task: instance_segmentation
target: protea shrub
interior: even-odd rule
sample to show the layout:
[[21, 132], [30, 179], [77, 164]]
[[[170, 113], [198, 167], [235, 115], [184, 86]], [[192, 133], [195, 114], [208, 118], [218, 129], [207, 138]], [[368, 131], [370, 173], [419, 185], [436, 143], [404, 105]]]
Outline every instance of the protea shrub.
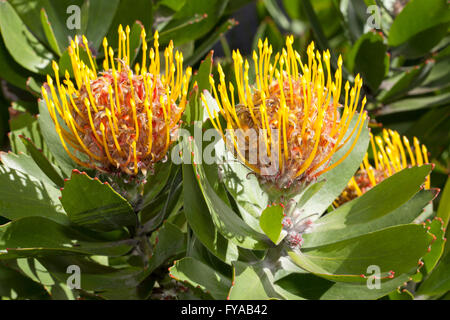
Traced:
[[[268, 40], [260, 40], [251, 65], [237, 50], [232, 53], [233, 65], [226, 71], [218, 64], [218, 82], [209, 76], [210, 88], [202, 91], [201, 99], [207, 115], [205, 125], [217, 131], [220, 138], [215, 147], [218, 162], [214, 165], [201, 163], [196, 155], [201, 153], [197, 144], [192, 143], [192, 166], [184, 166], [184, 192], [186, 217], [196, 237], [218, 258], [233, 266], [233, 276], [229, 291], [224, 291], [222, 296], [231, 299], [265, 298], [297, 299], [318, 297], [333, 299], [353, 296], [351, 290], [361, 290], [362, 297], [378, 297], [417, 280], [427, 272], [422, 267], [428, 263], [427, 271], [436, 265], [430, 253], [443, 247], [443, 221], [425, 219], [430, 216], [431, 204], [439, 190], [428, 189], [430, 168], [427, 151], [415, 140], [413, 148], [395, 132], [386, 132], [380, 137], [373, 138], [367, 126], [368, 120], [365, 110], [366, 100], [362, 92], [362, 78], [357, 74], [353, 79], [353, 87], [348, 80], [343, 85], [342, 74], [343, 62], [341, 57], [333, 57], [329, 51], [319, 52], [312, 42], [308, 47], [304, 63], [300, 53], [293, 49], [293, 38], [288, 36], [285, 49], [275, 54]], [[332, 205], [354, 175], [359, 176], [363, 170], [370, 171], [370, 184], [359, 197], [348, 199], [337, 208]], [[213, 272], [213, 267], [191, 257], [177, 261], [170, 271], [174, 278], [194, 283], [187, 268], [194, 266]], [[196, 193], [201, 193], [204, 199], [202, 208], [209, 211], [214, 229], [211, 233], [221, 236], [215, 241], [195, 222], [208, 220], [198, 213], [198, 204], [193, 203]], [[316, 296], [303, 290], [306, 281], [324, 281]], [[373, 169], [368, 162], [367, 153], [371, 138], [376, 141], [378, 148], [373, 151], [377, 158]], [[368, 283], [374, 279], [381, 282], [381, 291], [370, 291]], [[246, 281], [253, 281], [259, 289], [251, 292], [245, 291]], [[252, 249], [254, 255], [242, 257], [238, 254]], [[250, 68], [254, 69], [254, 81], [250, 82]], [[218, 246], [217, 242], [226, 240], [227, 246]], [[377, 202], [390, 203], [381, 207]]]
[[[442, 193], [439, 207], [435, 209], [439, 172], [445, 172], [443, 143], [447, 121], [445, 71], [448, 54], [443, 40], [448, 20], [436, 16], [447, 7], [444, 0], [411, 0], [398, 15], [382, 14], [382, 33], [370, 31], [356, 35], [352, 26], [328, 43], [326, 33], [307, 46], [290, 34], [283, 40], [275, 30], [283, 15], [272, 0], [257, 3], [259, 8], [273, 4], [266, 11], [276, 19], [264, 19], [254, 42], [255, 50], [249, 56], [228, 48], [224, 33], [238, 23], [226, 16], [237, 6], [231, 2], [193, 0], [189, 1], [83, 1], [82, 31], [69, 29], [56, 18], [67, 14], [49, 0], [26, 6], [16, 1], [0, 1], [0, 49], [2, 86], [0, 101], [11, 99], [9, 146], [1, 154], [0, 177], [0, 299], [403, 299], [448, 298], [448, 253], [444, 231], [448, 223], [449, 186]], [[206, 51], [221, 39], [225, 57], [215, 57]], [[317, 21], [311, 1], [303, 0], [303, 14]], [[389, 114], [413, 110], [404, 120]], [[424, 22], [419, 29], [410, 27], [416, 21]], [[429, 41], [416, 41], [430, 32]], [[290, 33], [300, 32], [292, 22]], [[431, 179], [432, 162], [438, 163]], [[410, 17], [425, 12], [421, 20]], [[287, 14], [295, 7], [285, 6]]]

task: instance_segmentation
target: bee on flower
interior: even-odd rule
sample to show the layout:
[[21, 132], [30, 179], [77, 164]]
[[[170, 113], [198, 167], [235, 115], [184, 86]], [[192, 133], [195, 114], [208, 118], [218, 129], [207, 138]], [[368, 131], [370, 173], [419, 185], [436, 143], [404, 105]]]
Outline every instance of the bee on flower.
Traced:
[[[47, 84], [42, 87], [42, 94], [62, 144], [70, 158], [80, 166], [106, 172], [121, 172], [134, 176], [141, 172], [146, 175], [147, 170], [151, 169], [154, 163], [164, 158], [176, 135], [180, 119], [186, 105], [187, 93], [191, 72], [190, 66], [183, 72], [183, 55], [177, 51], [173, 53], [174, 48], [172, 40], [164, 52], [165, 71], [161, 73], [161, 62], [158, 31], [154, 35], [154, 47], [147, 51], [146, 33], [143, 28], [141, 34], [142, 48], [142, 61], [131, 68], [130, 40], [130, 28], [119, 26], [118, 33], [119, 37], [117, 53], [109, 46], [106, 37], [103, 42], [104, 58], [102, 71], [97, 70], [95, 59], [89, 47], [86, 37], [75, 37], [68, 48], [74, 81], [72, 81], [68, 70], [64, 70], [64, 79], [60, 79], [60, 71], [57, 63], [53, 61], [54, 79], [47, 75]], [[89, 62], [85, 63], [80, 56], [81, 49], [86, 51]]]
[[[370, 141], [373, 157], [373, 163], [369, 163], [369, 157], [367, 153], [357, 172], [350, 180], [346, 188], [334, 202], [334, 206], [339, 206], [355, 198], [360, 196], [384, 180], [399, 171], [410, 166], [421, 165], [428, 163], [428, 152], [426, 146], [420, 143], [418, 139], [414, 136], [412, 146], [406, 136], [402, 136], [396, 131], [383, 129], [382, 136], [374, 136], [370, 133]], [[430, 189], [430, 177], [428, 174], [424, 186], [425, 189]]]
[[[364, 110], [366, 98], [359, 103], [362, 80], [360, 76], [356, 75], [353, 88], [347, 80], [344, 86], [345, 95], [343, 106], [339, 102], [342, 89], [342, 56], [337, 60], [337, 69], [333, 77], [330, 64], [331, 56], [328, 50], [322, 53], [315, 50], [313, 42], [307, 47], [307, 62], [302, 62], [299, 53], [293, 49], [293, 36], [286, 39], [286, 47], [272, 59], [273, 50], [267, 39], [258, 43], [259, 53], [253, 51], [253, 58], [256, 80], [254, 85], [249, 83], [249, 62], [243, 59], [239, 51], [233, 51], [234, 68], [236, 89], [231, 82], [227, 84], [222, 67], [218, 65], [220, 83], [216, 86], [212, 77], [210, 78], [213, 94], [219, 110], [214, 110], [203, 94], [202, 98], [212, 123], [229, 147], [230, 151], [234, 149], [239, 159], [259, 177], [261, 181], [274, 183], [279, 189], [311, 182], [324, 173], [339, 165], [350, 153], [355, 146], [361, 133], [367, 116]], [[344, 155], [330, 164], [332, 156], [348, 143], [352, 143]], [[219, 121], [219, 114], [224, 118], [226, 127]], [[251, 132], [255, 132], [256, 139], [251, 139]]]

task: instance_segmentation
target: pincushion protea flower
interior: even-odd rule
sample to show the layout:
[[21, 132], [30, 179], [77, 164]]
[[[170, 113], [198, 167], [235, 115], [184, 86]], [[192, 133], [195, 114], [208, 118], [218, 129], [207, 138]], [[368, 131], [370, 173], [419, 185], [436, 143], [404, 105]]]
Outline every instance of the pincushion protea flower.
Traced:
[[[130, 66], [130, 30], [128, 26], [124, 29], [120, 25], [117, 57], [105, 38], [103, 42], [105, 57], [103, 64], [103, 71], [98, 72], [86, 38], [82, 36], [82, 44], [77, 36], [68, 49], [72, 66], [75, 83], [70, 80], [69, 72], [65, 69], [65, 79], [61, 82], [59, 75], [59, 65], [53, 61], [54, 74], [56, 85], [51, 77], [47, 75], [47, 85], [42, 87], [42, 94], [63, 146], [70, 157], [79, 165], [107, 172], [123, 172], [130, 175], [137, 175], [140, 171], [145, 175], [154, 163], [164, 158], [176, 132], [180, 118], [186, 105], [187, 90], [192, 68], [183, 71], [183, 55], [177, 51], [173, 54], [173, 42], [164, 50], [165, 72], [160, 75], [160, 60], [158, 32], [154, 33], [154, 47], [147, 52], [146, 34], [144, 28], [141, 33], [142, 47], [142, 64], [136, 64], [134, 73]], [[80, 57], [80, 46], [84, 47], [89, 58], [89, 64], [85, 64]], [[150, 61], [147, 65], [147, 53]]]
[[[350, 153], [355, 146], [364, 124], [367, 115], [363, 110], [367, 99], [363, 98], [358, 117], [353, 129], [349, 130], [350, 124], [357, 111], [362, 81], [358, 74], [355, 79], [355, 85], [351, 89], [348, 81], [345, 85], [345, 102], [343, 106], [339, 104], [342, 82], [342, 57], [338, 59], [338, 68], [332, 80], [329, 51], [321, 53], [314, 50], [314, 42], [307, 48], [308, 62], [304, 64], [301, 60], [299, 53], [292, 48], [293, 36], [286, 39], [286, 47], [281, 54], [277, 53], [272, 61], [272, 47], [266, 39], [264, 43], [260, 40], [258, 45], [259, 53], [253, 52], [253, 56], [256, 78], [255, 86], [249, 86], [249, 62], [243, 59], [239, 51], [233, 51], [234, 69], [239, 103], [235, 104], [235, 87], [230, 83], [227, 88], [223, 71], [219, 63], [220, 83], [216, 89], [212, 76], [210, 80], [219, 111], [226, 121], [229, 139], [240, 159], [265, 182], [273, 182], [279, 189], [304, 182], [309, 182], [340, 164]], [[201, 96], [207, 108], [212, 123], [225, 140], [225, 133], [218, 118], [217, 111], [211, 111], [205, 96]], [[355, 137], [349, 149], [340, 159], [329, 165], [331, 157], [349, 141], [351, 137]], [[237, 131], [247, 135], [249, 130], [257, 131], [258, 147], [248, 139], [239, 141]], [[257, 161], [249, 161], [253, 154], [258, 154]]]
[[[382, 137], [378, 136], [374, 137], [370, 134], [371, 145], [374, 161], [374, 168], [368, 159], [368, 154], [366, 154], [360, 168], [349, 182], [346, 188], [341, 194], [335, 201], [333, 205], [338, 206], [363, 194], [382, 181], [399, 171], [409, 166], [422, 165], [428, 163], [428, 152], [426, 146], [420, 143], [418, 139], [414, 136], [412, 148], [407, 137], [402, 136], [396, 131], [383, 129]], [[430, 176], [428, 175], [424, 185], [426, 189], [430, 189]]]

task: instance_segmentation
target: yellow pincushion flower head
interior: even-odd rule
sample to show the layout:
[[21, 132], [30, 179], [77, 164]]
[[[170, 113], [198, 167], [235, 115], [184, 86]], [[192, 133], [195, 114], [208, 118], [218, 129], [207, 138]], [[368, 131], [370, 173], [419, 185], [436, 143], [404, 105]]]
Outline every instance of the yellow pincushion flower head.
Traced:
[[[226, 128], [222, 128], [217, 111], [212, 111], [205, 97], [202, 97], [214, 126], [222, 135], [227, 144], [233, 146], [239, 158], [264, 182], [270, 182], [280, 189], [311, 182], [319, 176], [340, 164], [350, 153], [356, 144], [366, 119], [366, 114], [363, 110], [366, 102], [366, 98], [358, 105], [362, 80], [358, 74], [355, 78], [355, 85], [351, 89], [348, 81], [345, 85], [345, 104], [341, 105], [339, 101], [342, 84], [342, 57], [338, 58], [337, 69], [333, 78], [330, 63], [330, 54], [328, 50], [322, 53], [314, 50], [314, 42], [307, 47], [307, 63], [302, 62], [299, 53], [292, 48], [293, 36], [286, 39], [286, 47], [272, 59], [272, 46], [260, 40], [258, 45], [259, 53], [253, 52], [253, 56], [256, 79], [256, 85], [249, 85], [249, 64], [238, 51], [233, 52], [234, 68], [238, 103], [235, 103], [235, 88], [231, 83], [227, 86], [222, 68], [219, 63], [220, 82], [216, 89], [212, 76], [210, 80], [220, 113], [226, 121]], [[342, 158], [329, 165], [331, 157], [349, 141], [354, 136], [352, 144]], [[248, 139], [238, 139], [238, 130], [245, 136], [250, 129], [257, 133], [258, 147]], [[357, 109], [359, 113], [355, 126], [349, 130], [352, 118], [356, 117]], [[250, 159], [254, 154], [258, 155], [255, 162]], [[229, 133], [226, 139], [224, 129]]]
[[[84, 167], [96, 169], [103, 172], [122, 172], [133, 176], [141, 172], [145, 175], [148, 169], [152, 168], [153, 164], [164, 158], [176, 134], [181, 116], [186, 105], [187, 91], [191, 73], [191, 67], [183, 71], [183, 55], [177, 51], [173, 54], [174, 45], [171, 41], [164, 52], [165, 70], [161, 75], [158, 31], [154, 35], [154, 47], [147, 51], [146, 35], [144, 28], [141, 33], [142, 47], [142, 64], [136, 64], [134, 71], [130, 68], [130, 28], [119, 26], [119, 36], [117, 57], [105, 38], [103, 42], [105, 57], [103, 64], [103, 71], [97, 72], [87, 39], [75, 37], [68, 49], [75, 83], [71, 81], [68, 71], [65, 69], [65, 79], [61, 81], [59, 75], [59, 65], [53, 61], [55, 83], [51, 77], [47, 75], [47, 85], [42, 87], [42, 93], [64, 148], [73, 161]], [[80, 46], [84, 47], [89, 58], [89, 64], [85, 64], [80, 57]]]
[[[396, 131], [384, 129], [381, 136], [374, 137], [370, 134], [371, 147], [374, 160], [373, 165], [369, 162], [367, 152], [359, 169], [349, 182], [346, 188], [335, 201], [333, 205], [338, 206], [363, 194], [388, 177], [405, 168], [416, 165], [420, 166], [429, 162], [427, 149], [425, 145], [420, 143], [418, 139], [414, 136], [412, 146], [406, 136], [402, 136]], [[430, 175], [428, 175], [424, 184], [424, 189], [430, 189]]]

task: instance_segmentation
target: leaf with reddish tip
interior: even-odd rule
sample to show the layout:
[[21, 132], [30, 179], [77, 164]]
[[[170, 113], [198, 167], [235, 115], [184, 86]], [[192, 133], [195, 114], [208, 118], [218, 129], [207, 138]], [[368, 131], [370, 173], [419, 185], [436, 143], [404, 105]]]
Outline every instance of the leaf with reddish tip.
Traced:
[[44, 8], [42, 8], [41, 11], [41, 21], [43, 29], [44, 29], [45, 35], [50, 46], [53, 51], [59, 56], [61, 56], [61, 51], [60, 49], [57, 41], [51, 24], [49, 20], [46, 12]]
[[[421, 187], [430, 171], [430, 165], [424, 165], [420, 167], [407, 168], [386, 179], [361, 196], [343, 205], [316, 221], [311, 233], [305, 235], [303, 248], [313, 247], [331, 243], [365, 234], [369, 232], [373, 232], [394, 225], [411, 223], [421, 212], [428, 202], [432, 200], [436, 194], [435, 190], [420, 190]], [[380, 201], [383, 201], [383, 205], [379, 205]]]
[[[426, 255], [422, 258], [423, 266], [420, 270], [422, 275], [430, 274], [436, 266], [444, 251], [444, 247], [446, 243], [445, 236], [445, 230], [443, 220], [439, 218], [436, 218], [432, 220], [427, 219], [424, 225], [433, 237], [433, 241]], [[423, 277], [417, 277], [420, 279]]]
[[408, 281], [409, 275], [404, 274], [393, 279], [382, 280], [379, 288], [375, 288], [369, 289], [366, 282], [359, 283], [351, 282], [335, 282], [319, 277], [310, 273], [292, 273], [275, 281], [276, 290], [284, 289], [282, 293], [290, 299], [331, 300], [373, 300], [378, 299], [393, 291]]
[[374, 265], [380, 267], [381, 278], [388, 279], [391, 271], [395, 271], [395, 277], [405, 274], [410, 274], [416, 271], [418, 262], [428, 251], [429, 247], [433, 240], [433, 236], [421, 225], [408, 224], [396, 226], [333, 243], [311, 248], [288, 252], [292, 260], [300, 267], [321, 277], [335, 281], [350, 282], [363, 282], [367, 280], [368, 267]]
[[158, 240], [154, 248], [153, 256], [150, 258], [148, 270], [144, 271], [148, 274], [152, 273], [155, 269], [159, 267], [169, 259], [181, 254], [186, 250], [186, 236], [179, 228], [172, 224], [166, 221], [158, 232], [157, 237]]
[[443, 220], [443, 228], [447, 228], [449, 223], [450, 217], [450, 179], [447, 179], [447, 181], [444, 188], [442, 192], [440, 203], [437, 211], [437, 215], [435, 215]]

